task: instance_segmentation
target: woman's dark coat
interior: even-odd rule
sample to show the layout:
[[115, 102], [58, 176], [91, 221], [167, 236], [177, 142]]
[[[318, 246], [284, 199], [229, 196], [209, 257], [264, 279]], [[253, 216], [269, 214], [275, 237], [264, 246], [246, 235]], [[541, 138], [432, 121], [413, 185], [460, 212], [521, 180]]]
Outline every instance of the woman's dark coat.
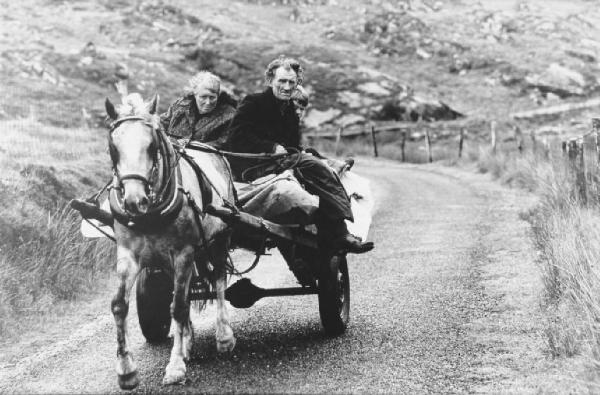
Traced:
[[161, 123], [168, 134], [176, 138], [188, 138], [192, 137], [192, 140], [207, 143], [219, 147], [223, 145], [228, 139], [229, 125], [235, 114], [237, 101], [225, 92], [220, 92], [215, 109], [207, 114], [200, 114], [197, 108], [195, 98], [192, 94], [177, 99], [160, 118]]

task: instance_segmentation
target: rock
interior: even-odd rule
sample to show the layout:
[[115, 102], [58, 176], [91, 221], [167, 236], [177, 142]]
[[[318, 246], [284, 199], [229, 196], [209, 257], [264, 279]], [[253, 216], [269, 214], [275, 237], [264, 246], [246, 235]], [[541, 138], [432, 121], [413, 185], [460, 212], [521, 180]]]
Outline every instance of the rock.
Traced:
[[596, 62], [597, 59], [595, 51], [590, 50], [586, 49], [568, 49], [564, 51], [566, 52], [565, 53], [571, 56], [582, 60], [588, 62], [593, 63], [591, 62]]
[[343, 91], [337, 93], [338, 101], [346, 105], [351, 108], [355, 108], [366, 107], [372, 106], [376, 102], [374, 99], [364, 96], [359, 93], [350, 91]]
[[600, 42], [598, 41], [586, 38], [582, 38], [580, 42], [582, 46], [583, 45], [589, 47], [594, 47], [592, 48], [600, 49]]
[[550, 92], [556, 94], [562, 98], [572, 96], [577, 96], [584, 95], [587, 86], [585, 77], [580, 73], [553, 62], [542, 74], [526, 76], [525, 80], [529, 87], [537, 88], [540, 92], [545, 93]]
[[310, 110], [304, 120], [305, 125], [309, 128], [317, 128], [322, 125], [332, 121], [336, 118], [341, 114], [341, 110], [333, 108], [328, 109], [323, 111], [314, 109]]
[[115, 66], [115, 76], [120, 79], [124, 80], [129, 78], [129, 71], [127, 65], [124, 63], [117, 63]]
[[551, 92], [548, 92], [546, 95], [546, 100], [551, 103], [555, 102], [559, 102], [560, 101], [560, 97], [557, 95]]
[[398, 79], [390, 75], [391, 74], [384, 73], [378, 70], [363, 66], [359, 66], [357, 70], [359, 72], [364, 75], [374, 79], [379, 78], [384, 78], [390, 81], [395, 81], [397, 83]]
[[90, 41], [90, 42], [87, 43], [81, 51], [81, 54], [87, 55], [88, 56], [95, 57], [97, 53], [96, 47], [94, 43]]
[[375, 114], [375, 118], [381, 120], [410, 121], [415, 122], [421, 119], [425, 121], [444, 120], [452, 120], [465, 116], [454, 110], [444, 103], [438, 100], [429, 100], [417, 97], [413, 95], [403, 95], [394, 99], [386, 101], [380, 111]]
[[338, 125], [343, 127], [347, 127], [353, 125], [363, 123], [366, 121], [365, 117], [355, 114], [346, 114], [334, 120], [334, 123]]
[[85, 67], [91, 65], [93, 62], [93, 57], [89, 56], [84, 56], [83, 59], [82, 57], [78, 63], [79, 68], [80, 67]]
[[358, 85], [357, 88], [367, 94], [374, 96], [388, 96], [392, 93], [391, 92], [375, 82], [369, 82]]
[[451, 65], [449, 67], [449, 72], [459, 74], [464, 71], [469, 70], [473, 70], [487, 68], [492, 66], [497, 63], [497, 61], [489, 59], [482, 57], [463, 57], [456, 55], [453, 56]]
[[421, 48], [417, 48], [416, 51], [416, 55], [422, 59], [428, 59], [432, 57], [432, 55], [428, 52], [424, 50]]

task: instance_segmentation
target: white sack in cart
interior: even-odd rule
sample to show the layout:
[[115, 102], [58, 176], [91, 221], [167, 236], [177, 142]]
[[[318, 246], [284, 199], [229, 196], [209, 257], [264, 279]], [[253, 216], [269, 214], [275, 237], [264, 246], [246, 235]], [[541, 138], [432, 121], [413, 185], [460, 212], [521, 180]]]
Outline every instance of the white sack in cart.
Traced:
[[[98, 221], [94, 219], [83, 219], [80, 227], [82, 235], [87, 238], [99, 238], [109, 236], [114, 237], [114, 232], [112, 227], [105, 225]], [[106, 212], [110, 212], [110, 207], [109, 203], [106, 198], [99, 207]]]
[[372, 219], [374, 202], [369, 180], [357, 174], [350, 171], [345, 171], [340, 176], [341, 181], [348, 195], [351, 199], [351, 207], [354, 218], [354, 222], [346, 221], [349, 232], [361, 238], [366, 242]]

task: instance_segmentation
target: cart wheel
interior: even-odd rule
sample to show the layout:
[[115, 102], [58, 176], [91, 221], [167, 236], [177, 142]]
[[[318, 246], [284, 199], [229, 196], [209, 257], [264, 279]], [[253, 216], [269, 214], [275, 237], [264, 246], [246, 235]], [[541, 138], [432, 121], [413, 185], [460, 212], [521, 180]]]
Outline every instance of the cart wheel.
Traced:
[[170, 313], [170, 305], [172, 300], [173, 286], [173, 282], [167, 274], [161, 271], [154, 271], [148, 268], [143, 268], [140, 272], [138, 276], [136, 288], [136, 295], [138, 318], [141, 330], [144, 336], [148, 342], [153, 343], [162, 342], [166, 339], [170, 329], [171, 318]]
[[323, 265], [318, 284], [319, 292], [318, 296], [319, 302], [319, 310], [322, 324], [326, 333], [330, 335], [339, 335], [345, 332], [349, 321], [350, 301], [350, 287], [348, 270], [346, 257], [342, 255], [336, 255], [331, 258], [328, 265]]

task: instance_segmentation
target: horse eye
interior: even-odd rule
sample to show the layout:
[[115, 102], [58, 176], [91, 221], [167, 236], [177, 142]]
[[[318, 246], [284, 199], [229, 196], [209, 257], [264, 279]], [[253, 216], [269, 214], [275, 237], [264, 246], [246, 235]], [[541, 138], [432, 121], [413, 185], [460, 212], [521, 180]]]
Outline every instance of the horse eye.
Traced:
[[149, 144], [148, 149], [147, 149], [149, 154], [152, 155], [156, 152], [156, 146], [155, 142], [153, 142]]

